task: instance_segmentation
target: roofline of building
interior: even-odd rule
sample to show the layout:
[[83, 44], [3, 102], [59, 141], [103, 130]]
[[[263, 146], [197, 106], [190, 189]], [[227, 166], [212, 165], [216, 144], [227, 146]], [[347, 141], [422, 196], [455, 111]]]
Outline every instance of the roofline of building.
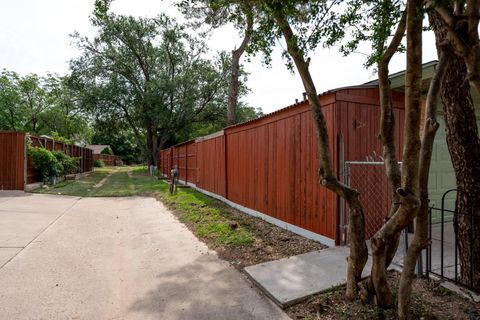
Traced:
[[[434, 66], [434, 67], [438, 64], [438, 60], [432, 60], [423, 64], [422, 65], [422, 70], [426, 69], [432, 66]], [[406, 75], [406, 70], [402, 70], [402, 71], [397, 72], [389, 75], [389, 79], [392, 79], [404, 76]], [[363, 84], [364, 85], [378, 85], [378, 79], [374, 79], [376, 80], [369, 81]]]
[[[271, 116], [280, 113], [308, 102], [308, 99], [304, 99], [286, 107], [276, 110], [270, 113], [264, 115], [260, 117], [253, 119], [240, 123], [231, 125], [224, 128], [224, 130], [248, 124]], [[360, 85], [346, 86], [333, 89], [323, 92], [317, 96], [320, 97], [343, 90], [352, 89], [371, 88], [375, 88], [379, 86], [375, 84], [362, 84]]]

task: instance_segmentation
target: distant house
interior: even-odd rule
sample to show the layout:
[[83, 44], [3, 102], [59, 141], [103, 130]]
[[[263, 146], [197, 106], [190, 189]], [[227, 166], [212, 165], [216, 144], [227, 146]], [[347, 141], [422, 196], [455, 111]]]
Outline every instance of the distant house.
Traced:
[[119, 156], [112, 155], [108, 154], [102, 154], [102, 151], [108, 148], [111, 150], [113, 149], [108, 145], [87, 145], [87, 148], [93, 150], [93, 159], [95, 160], [99, 159], [99, 160], [103, 161], [104, 164], [108, 166], [112, 166], [123, 165], [123, 163]]
[[91, 144], [93, 145], [87, 145], [86, 147], [92, 150], [93, 150], [93, 154], [101, 154], [101, 153], [104, 149], [109, 148], [111, 149], [110, 145], [95, 145]]

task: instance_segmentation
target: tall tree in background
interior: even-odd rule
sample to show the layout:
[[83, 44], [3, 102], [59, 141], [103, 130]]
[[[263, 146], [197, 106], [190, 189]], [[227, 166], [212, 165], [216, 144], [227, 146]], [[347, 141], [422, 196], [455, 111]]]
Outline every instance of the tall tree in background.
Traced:
[[101, 109], [105, 101], [112, 99], [107, 110], [114, 106], [123, 110], [133, 131], [137, 131], [137, 135], [144, 135], [146, 139], [147, 160], [149, 164], [157, 164], [159, 151], [172, 136], [196, 123], [215, 121], [225, 114], [224, 102], [227, 95], [228, 63], [221, 54], [214, 60], [205, 59], [206, 49], [204, 44], [188, 35], [182, 26], [164, 15], [153, 18], [137, 18], [113, 14], [108, 11], [108, 1], [97, 1], [95, 14], [92, 20], [93, 25], [99, 29], [97, 35], [92, 41], [76, 33], [77, 46], [83, 51], [83, 55], [72, 63], [72, 72], [94, 91], [106, 89], [101, 95], [102, 101], [96, 100], [93, 94], [87, 99]]
[[14, 72], [4, 70], [0, 76], [0, 130], [19, 130], [38, 135], [46, 135], [79, 142], [88, 142], [91, 137], [91, 132], [86, 114], [79, 108], [77, 93], [70, 88], [68, 76], [62, 77], [51, 75], [40, 77], [34, 74], [21, 76]]
[[30, 132], [37, 133], [38, 128], [39, 114], [43, 111], [48, 107], [46, 96], [46, 92], [43, 86], [43, 82], [41, 78], [34, 74], [30, 74], [19, 79], [18, 82], [18, 87], [23, 105], [27, 109], [30, 116], [30, 121], [27, 127]]
[[197, 29], [206, 23], [213, 28], [218, 28], [232, 22], [238, 29], [243, 31], [243, 39], [239, 47], [232, 50], [231, 57], [231, 70], [228, 100], [227, 119], [227, 125], [232, 125], [238, 122], [237, 116], [238, 102], [240, 88], [240, 60], [251, 40], [253, 31], [254, 21], [254, 9], [253, 2], [249, 0], [242, 1], [228, 0], [183, 0], [178, 3], [178, 6], [188, 19], [194, 19], [194, 25]]
[[23, 128], [25, 115], [24, 110], [22, 110], [21, 103], [20, 93], [17, 89], [16, 84], [18, 80], [18, 75], [13, 72], [3, 70], [0, 76], [0, 130], [10, 130], [14, 131]]

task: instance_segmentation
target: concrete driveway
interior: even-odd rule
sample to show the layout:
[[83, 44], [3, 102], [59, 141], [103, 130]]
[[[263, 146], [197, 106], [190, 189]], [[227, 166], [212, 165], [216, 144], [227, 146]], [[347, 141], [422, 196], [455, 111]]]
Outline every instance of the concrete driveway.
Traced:
[[0, 318], [5, 319], [240, 319], [289, 319], [282, 311], [258, 292], [246, 278], [227, 263], [221, 260], [173, 217], [163, 205], [152, 198], [135, 197], [127, 198], [82, 198], [62, 196], [0, 192]]

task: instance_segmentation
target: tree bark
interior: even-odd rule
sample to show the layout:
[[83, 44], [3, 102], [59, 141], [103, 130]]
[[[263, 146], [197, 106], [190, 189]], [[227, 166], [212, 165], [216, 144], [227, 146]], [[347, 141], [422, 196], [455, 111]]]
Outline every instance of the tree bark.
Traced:
[[480, 42], [478, 29], [480, 16], [480, 0], [473, 0], [458, 2], [452, 5], [449, 1], [442, 3], [435, 3], [431, 0], [427, 1], [430, 6], [434, 6], [435, 10], [444, 22], [444, 26], [447, 33], [447, 38], [456, 54], [463, 58], [468, 71], [466, 76], [468, 80], [472, 82], [480, 94]]
[[418, 195], [418, 172], [420, 144], [419, 129], [420, 119], [419, 115], [421, 100], [422, 54], [422, 0], [412, 0], [407, 2], [407, 66], [405, 84], [405, 135], [403, 155], [402, 188], [397, 190], [400, 205], [395, 213], [374, 236], [371, 241], [373, 262], [371, 276], [376, 295], [377, 303], [380, 307], [392, 307], [394, 300], [387, 281], [385, 268], [386, 262], [386, 245], [394, 240], [398, 235], [414, 218], [419, 204]]
[[349, 223], [348, 234], [350, 241], [350, 254], [348, 258], [346, 297], [351, 300], [355, 298], [363, 270], [368, 258], [368, 250], [365, 241], [365, 226], [364, 213], [358, 197], [358, 192], [339, 182], [334, 173], [328, 137], [328, 131], [325, 118], [321, 109], [321, 103], [311, 76], [308, 63], [300, 52], [294, 33], [285, 17], [278, 13], [275, 17], [276, 22], [282, 32], [287, 44], [287, 49], [293, 60], [301, 78], [310, 103], [317, 130], [317, 141], [319, 149], [319, 176], [323, 185], [345, 199], [349, 206]]
[[232, 51], [232, 67], [230, 84], [228, 101], [227, 120], [227, 124], [228, 126], [232, 125], [236, 123], [236, 111], [238, 103], [239, 83], [240, 59], [244, 52], [251, 39], [251, 35], [253, 27], [253, 15], [250, 7], [249, 9], [245, 9], [245, 14], [247, 21], [247, 25], [245, 30], [245, 34], [242, 42], [239, 48]]
[[[385, 218], [385, 223], [390, 219], [399, 208], [400, 198], [396, 191], [401, 185], [401, 173], [399, 164], [396, 156], [395, 133], [395, 121], [392, 98], [392, 94], [389, 76], [389, 64], [393, 56], [397, 50], [404, 36], [406, 25], [406, 11], [404, 11], [398, 25], [393, 37], [385, 50], [384, 43], [379, 44], [378, 51], [383, 53], [382, 57], [377, 63], [379, 82], [380, 110], [381, 109], [379, 140], [381, 140], [383, 147], [384, 164], [392, 198], [392, 203], [390, 209]], [[391, 263], [398, 247], [400, 234], [396, 234], [391, 241], [386, 244], [385, 271]], [[372, 275], [365, 284], [361, 296], [362, 300], [366, 302], [375, 294], [375, 287], [373, 283], [373, 272]], [[376, 279], [377, 287], [380, 286], [381, 279]]]
[[[401, 186], [401, 173], [399, 164], [396, 156], [395, 133], [395, 120], [393, 108], [391, 87], [389, 77], [389, 64], [393, 56], [397, 50], [405, 33], [406, 25], [406, 12], [404, 11], [395, 33], [390, 43], [384, 53], [382, 58], [378, 63], [379, 88], [381, 113], [380, 122], [380, 130], [379, 137], [383, 146], [383, 152], [386, 174], [390, 185], [392, 198], [392, 205], [385, 221], [388, 221], [398, 209], [399, 203], [399, 197], [396, 191]], [[399, 242], [399, 235], [386, 245], [386, 253], [385, 270], [389, 266], [397, 250]]]
[[[456, 210], [454, 225], [457, 239], [461, 269], [461, 282], [466, 285], [470, 285], [478, 291], [480, 287], [480, 236], [480, 198], [480, 142], [473, 101], [470, 92], [471, 88], [467, 76], [468, 72], [464, 58], [453, 54], [443, 82], [441, 95], [444, 106], [447, 142], [456, 178], [457, 189]], [[438, 42], [446, 41], [448, 29], [444, 21], [437, 18], [434, 30]]]
[[428, 204], [428, 183], [431, 160], [435, 135], [439, 125], [436, 119], [437, 107], [439, 103], [441, 84], [448, 66], [448, 62], [451, 57], [450, 53], [441, 48], [441, 45], [437, 43], [437, 48], [439, 55], [439, 62], [432, 78], [427, 96], [426, 103], [424, 130], [420, 154], [419, 181], [420, 206], [417, 213], [416, 220], [416, 228], [413, 240], [409, 247], [405, 261], [400, 281], [398, 296], [398, 313], [400, 319], [406, 319], [408, 312], [412, 288], [412, 284], [417, 260], [423, 249], [428, 246], [428, 230], [429, 222], [428, 218], [429, 214]]

